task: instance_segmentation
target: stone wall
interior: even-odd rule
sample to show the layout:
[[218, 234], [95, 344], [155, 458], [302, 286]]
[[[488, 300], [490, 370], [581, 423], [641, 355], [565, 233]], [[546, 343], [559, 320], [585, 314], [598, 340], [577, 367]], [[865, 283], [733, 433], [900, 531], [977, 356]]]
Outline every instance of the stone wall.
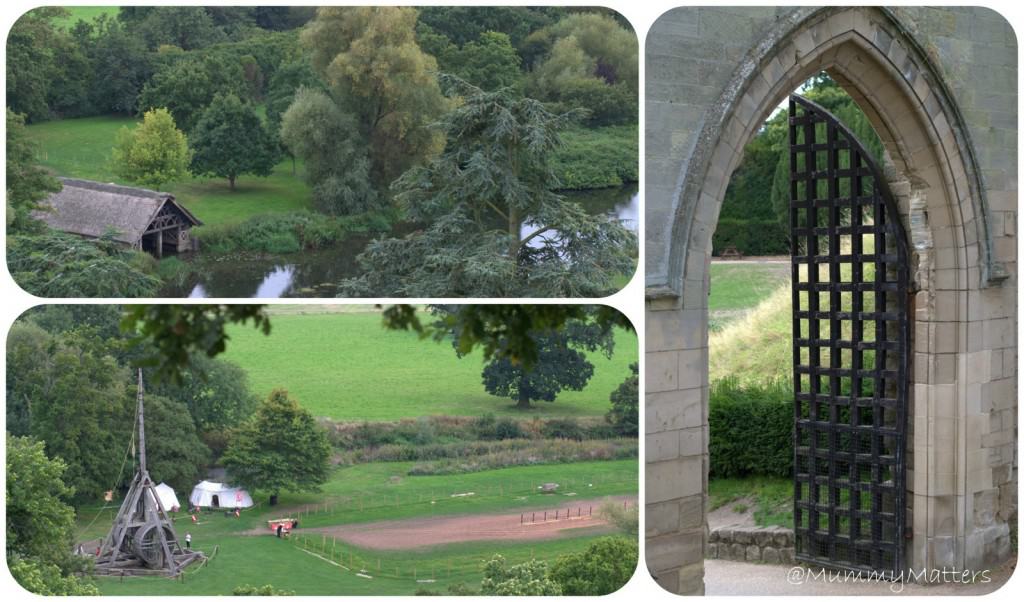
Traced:
[[794, 534], [792, 529], [775, 526], [773, 527], [722, 527], [711, 530], [708, 539], [706, 558], [793, 566], [795, 562]]
[[703, 562], [709, 543], [706, 529], [708, 364], [707, 305], [711, 240], [725, 188], [746, 144], [769, 113], [808, 76], [825, 69], [857, 100], [882, 138], [898, 175], [909, 183], [900, 190], [900, 209], [915, 252], [914, 346], [908, 485], [908, 524], [914, 533], [907, 550], [912, 568], [988, 566], [1007, 556], [1009, 524], [1016, 520], [1017, 315], [1016, 311], [1017, 95], [1016, 37], [1000, 15], [984, 8], [748, 7], [685, 7], [668, 11], [651, 28], [646, 41], [645, 256], [647, 292], [645, 392], [647, 562], [660, 585], [673, 592], [702, 593]]

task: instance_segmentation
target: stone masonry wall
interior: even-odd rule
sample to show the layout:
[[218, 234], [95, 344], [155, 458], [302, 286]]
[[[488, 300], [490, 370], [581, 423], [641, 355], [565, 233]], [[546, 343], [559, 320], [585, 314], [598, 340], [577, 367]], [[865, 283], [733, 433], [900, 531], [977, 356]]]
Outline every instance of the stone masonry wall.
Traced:
[[775, 526], [773, 527], [722, 527], [711, 530], [708, 539], [706, 558], [793, 566], [795, 550], [794, 534], [792, 529]]

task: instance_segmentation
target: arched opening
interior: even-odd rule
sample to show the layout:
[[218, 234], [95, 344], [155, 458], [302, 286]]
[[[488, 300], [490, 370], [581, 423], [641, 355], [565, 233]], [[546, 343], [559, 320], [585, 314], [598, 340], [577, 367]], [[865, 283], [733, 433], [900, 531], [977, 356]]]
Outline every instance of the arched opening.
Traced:
[[[973, 425], [983, 419], [974, 394], [984, 376], [969, 369], [973, 350], [981, 348], [982, 324], [978, 318], [979, 290], [1000, 280], [1003, 269], [993, 257], [980, 181], [966, 127], [940, 75], [913, 39], [885, 8], [795, 9], [739, 66], [717, 102], [708, 107], [695, 151], [684, 164], [673, 206], [664, 281], [648, 276], [648, 332], [674, 329], [681, 337], [656, 336], [648, 343], [649, 419], [660, 432], [648, 436], [648, 489], [648, 564], [663, 587], [680, 593], [701, 591], [708, 511], [708, 298], [712, 241], [728, 181], [758, 128], [784, 98], [814, 74], [824, 70], [848, 93], [867, 116], [891, 160], [890, 182], [911, 247], [910, 276], [913, 289], [913, 369], [908, 386], [912, 418], [906, 452], [913, 462], [907, 481], [907, 568], [976, 568], [1004, 558], [1010, 545], [1007, 523], [979, 513], [979, 498], [997, 486], [982, 460], [982, 434]], [[667, 553], [674, 542], [701, 541], [681, 556]], [[664, 518], [670, 510], [681, 516], [674, 526]], [[674, 415], [671, 404], [682, 400], [685, 407]], [[664, 483], [675, 478], [678, 489]]]

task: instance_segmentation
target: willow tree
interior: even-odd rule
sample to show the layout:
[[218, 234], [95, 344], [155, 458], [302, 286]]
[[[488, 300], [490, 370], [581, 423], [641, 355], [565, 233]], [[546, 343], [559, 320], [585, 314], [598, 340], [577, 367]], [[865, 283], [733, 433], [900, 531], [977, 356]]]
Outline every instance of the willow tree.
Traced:
[[636, 236], [619, 222], [607, 216], [589, 215], [581, 206], [554, 192], [560, 186], [550, 167], [552, 154], [562, 143], [558, 132], [574, 121], [578, 113], [552, 114], [538, 101], [517, 96], [507, 88], [489, 93], [451, 76], [441, 76], [451, 94], [460, 96], [462, 101], [435, 126], [447, 136], [446, 150], [429, 164], [408, 169], [391, 187], [410, 219], [426, 227], [404, 238], [375, 241], [358, 257], [365, 274], [342, 283], [343, 296], [526, 296], [599, 297], [611, 292], [613, 277], [633, 271]]
[[369, 146], [373, 182], [383, 188], [402, 172], [439, 152], [443, 142], [440, 135], [426, 126], [448, 109], [436, 78], [437, 64], [435, 59], [420, 49], [414, 37], [418, 11], [407, 7], [321, 7], [302, 34], [302, 42], [310, 51], [313, 68], [327, 84], [333, 97], [345, 111], [353, 113]]

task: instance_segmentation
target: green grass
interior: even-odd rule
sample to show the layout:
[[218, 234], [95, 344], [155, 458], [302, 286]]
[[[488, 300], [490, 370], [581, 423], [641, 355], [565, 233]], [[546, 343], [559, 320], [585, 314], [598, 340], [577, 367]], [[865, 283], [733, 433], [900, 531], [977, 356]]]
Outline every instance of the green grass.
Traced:
[[756, 526], [770, 526], [775, 525], [793, 527], [792, 505], [793, 501], [793, 483], [790, 479], [767, 477], [749, 477], [747, 478], [729, 478], [711, 479], [708, 486], [709, 502], [709, 509], [713, 511], [724, 506], [730, 505], [734, 508], [741, 506], [746, 510], [746, 503], [753, 503]]
[[65, 6], [64, 8], [69, 14], [67, 17], [55, 19], [54, 24], [58, 27], [70, 29], [80, 20], [91, 22], [104, 13], [111, 18], [116, 18], [119, 12], [119, 7], [115, 6]]
[[262, 397], [275, 388], [283, 388], [315, 415], [340, 420], [387, 420], [430, 415], [478, 416], [489, 412], [499, 415], [537, 417], [564, 417], [601, 416], [609, 409], [609, 395], [629, 374], [629, 363], [637, 361], [638, 349], [636, 334], [618, 331], [614, 356], [610, 360], [597, 353], [588, 356], [595, 366], [595, 374], [584, 391], [564, 391], [553, 403], [535, 402], [535, 409], [525, 412], [514, 409], [512, 400], [488, 395], [481, 384], [482, 354], [476, 353], [459, 360], [449, 342], [435, 343], [408, 332], [386, 331], [377, 312], [353, 313], [272, 316], [272, 333], [267, 337], [250, 327], [229, 327], [230, 340], [223, 358], [236, 363], [248, 372], [251, 388]]
[[710, 264], [711, 284], [708, 305], [710, 311], [723, 310], [742, 310], [751, 309], [767, 298], [778, 288], [789, 283], [790, 275], [790, 263], [732, 263], [715, 261]]
[[[295, 211], [310, 208], [310, 189], [301, 177], [302, 169], [301, 161], [297, 166], [297, 176], [293, 176], [291, 160], [278, 164], [270, 177], [241, 176], [236, 183], [238, 189], [231, 191], [226, 179], [192, 178], [163, 187], [191, 210], [206, 224], [237, 223], [258, 214]], [[115, 176], [109, 165], [111, 150], [117, 131], [122, 127], [135, 125], [137, 119], [115, 115], [53, 121], [28, 126], [29, 135], [39, 144], [39, 163], [58, 175], [107, 182], [128, 184]]]
[[[403, 477], [395, 483], [390, 477], [403, 474], [411, 463], [382, 463], [349, 467], [335, 471], [321, 494], [283, 495], [279, 506], [272, 509], [265, 505], [265, 495], [257, 493], [258, 506], [235, 519], [216, 512], [202, 513], [199, 524], [190, 523], [186, 514], [178, 514], [179, 537], [187, 530], [192, 534], [194, 547], [210, 554], [218, 546], [217, 555], [207, 566], [186, 575], [184, 582], [159, 578], [99, 579], [103, 594], [195, 595], [228, 594], [237, 585], [272, 585], [302, 594], [410, 594], [420, 587], [443, 589], [450, 583], [480, 584], [480, 561], [500, 552], [515, 563], [533, 556], [551, 561], [560, 554], [583, 550], [597, 535], [583, 529], [576, 537], [524, 543], [496, 542], [471, 542], [405, 551], [378, 551], [337, 544], [319, 534], [304, 532], [301, 528], [429, 516], [525, 511], [530, 508], [550, 508], [571, 499], [597, 506], [601, 497], [637, 493], [637, 461], [573, 463], [570, 467], [542, 466], [521, 467], [450, 477]], [[300, 528], [289, 542], [272, 537], [240, 535], [242, 531], [264, 526], [267, 518], [300, 517]], [[97, 514], [95, 507], [81, 511], [79, 540], [103, 536], [117, 508]], [[334, 557], [335, 562], [368, 569], [375, 579], [365, 579], [301, 551], [303, 541], [322, 555]], [[563, 493], [579, 490], [577, 497], [543, 495], [536, 492], [537, 484], [551, 481], [563, 483]], [[435, 576], [436, 584], [417, 584], [414, 574], [419, 578]], [[473, 491], [476, 495], [451, 498], [451, 494]]]

